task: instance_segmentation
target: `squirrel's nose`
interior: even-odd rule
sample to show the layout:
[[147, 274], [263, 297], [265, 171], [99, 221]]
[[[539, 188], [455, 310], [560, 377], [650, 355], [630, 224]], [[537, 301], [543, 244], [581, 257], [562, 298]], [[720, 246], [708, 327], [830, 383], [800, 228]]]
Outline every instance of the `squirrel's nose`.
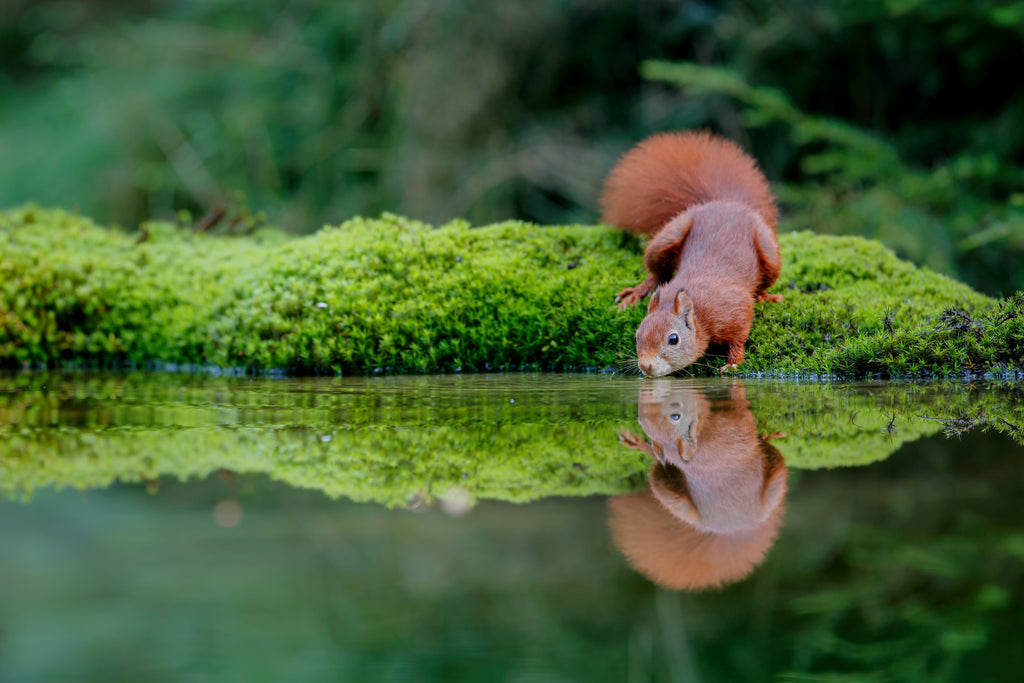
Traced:
[[640, 369], [647, 375], [650, 376], [652, 373], [652, 369], [653, 365], [652, 362], [640, 362], [639, 365]]

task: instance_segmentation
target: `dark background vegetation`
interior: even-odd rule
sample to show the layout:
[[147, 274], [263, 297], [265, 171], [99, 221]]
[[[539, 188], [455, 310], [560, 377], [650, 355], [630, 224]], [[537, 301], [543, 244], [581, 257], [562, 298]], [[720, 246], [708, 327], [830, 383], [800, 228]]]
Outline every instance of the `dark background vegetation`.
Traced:
[[567, 0], [510, 2], [269, 0], [255, 4], [228, 0], [3, 0], [0, 11], [0, 207], [28, 202], [77, 208], [101, 221], [131, 226], [149, 217], [197, 218], [221, 203], [265, 214], [270, 222], [300, 233], [356, 215], [392, 211], [431, 221], [464, 216], [478, 223], [517, 217], [541, 223], [594, 222], [600, 182], [618, 154], [640, 137], [665, 129], [706, 127], [736, 139], [758, 158], [780, 194], [788, 228], [805, 228], [878, 237], [905, 256], [1003, 295], [1024, 286], [1024, 136], [1024, 2], [877, 0], [837, 2]]

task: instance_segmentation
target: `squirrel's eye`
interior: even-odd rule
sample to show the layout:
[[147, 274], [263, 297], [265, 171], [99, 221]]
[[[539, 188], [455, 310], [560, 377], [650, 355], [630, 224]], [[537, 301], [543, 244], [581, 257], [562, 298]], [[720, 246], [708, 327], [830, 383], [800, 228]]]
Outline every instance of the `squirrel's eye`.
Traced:
[[678, 344], [679, 339], [676, 333], [671, 333], [668, 338], [668, 344], [670, 345], [674, 345]]
[[677, 421], [681, 418], [680, 414], [676, 413], [670, 415], [670, 419], [673, 421]]

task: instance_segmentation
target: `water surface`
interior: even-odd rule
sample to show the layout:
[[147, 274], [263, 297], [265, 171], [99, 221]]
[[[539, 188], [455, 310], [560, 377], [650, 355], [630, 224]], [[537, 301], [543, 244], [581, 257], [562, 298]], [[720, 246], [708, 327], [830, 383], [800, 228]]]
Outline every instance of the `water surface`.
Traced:
[[933, 680], [1017, 680], [1024, 580], [1024, 476], [1019, 385], [835, 385], [557, 375], [517, 375], [350, 379], [261, 379], [162, 374], [20, 374], [0, 377], [0, 536], [0, 680], [587, 680]]

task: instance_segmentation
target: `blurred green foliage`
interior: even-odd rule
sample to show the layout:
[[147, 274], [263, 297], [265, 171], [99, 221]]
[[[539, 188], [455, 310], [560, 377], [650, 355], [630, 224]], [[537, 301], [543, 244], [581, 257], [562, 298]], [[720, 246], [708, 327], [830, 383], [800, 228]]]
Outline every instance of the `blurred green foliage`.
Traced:
[[811, 2], [758, 0], [711, 2], [600, 0], [494, 2], [389, 0], [373, 3], [273, 0], [256, 4], [225, 0], [150, 0], [144, 3], [10, 0], [0, 12], [0, 206], [29, 201], [81, 208], [105, 221], [132, 225], [187, 209], [197, 216], [241, 192], [252, 207], [288, 230], [304, 232], [354, 216], [393, 211], [436, 223], [462, 216], [478, 224], [515, 217], [542, 223], [593, 222], [600, 183], [615, 157], [634, 141], [659, 129], [709, 127], [742, 142], [776, 183], [785, 209], [783, 226], [877, 237], [905, 256], [998, 294], [1024, 287], [1018, 263], [1024, 255], [1024, 74], [1010, 65], [1024, 62], [1024, 2], [886, 0]]
[[[391, 214], [375, 220], [358, 218], [298, 239], [264, 227], [250, 236], [202, 233], [168, 223], [146, 222], [136, 235], [102, 228], [72, 213], [27, 208], [0, 213], [0, 365], [53, 367], [62, 363], [114, 364], [159, 362], [298, 373], [434, 372], [634, 368], [632, 334], [646, 310], [641, 306], [618, 312], [612, 298], [622, 286], [642, 280], [637, 242], [628, 234], [603, 226], [537, 226], [513, 221], [475, 228], [459, 220], [437, 228]], [[1024, 295], [997, 302], [956, 281], [898, 259], [878, 242], [802, 232], [782, 235], [783, 277], [772, 290], [785, 293], [784, 303], [758, 305], [742, 373], [796, 376], [1010, 376], [1024, 372]], [[716, 376], [723, 360], [713, 351], [686, 372]]]
[[1024, 251], [1024, 165], [1016, 165], [997, 152], [1002, 143], [993, 140], [993, 149], [961, 153], [935, 162], [926, 170], [907, 162], [890, 136], [856, 127], [842, 120], [810, 115], [794, 106], [784, 93], [773, 88], [751, 86], [735, 71], [686, 63], [646, 62], [642, 71], [650, 78], [679, 85], [688, 92], [706, 95], [727, 95], [743, 105], [743, 121], [748, 128], [782, 128], [795, 161], [799, 156], [800, 182], [776, 185], [781, 200], [792, 208], [785, 227], [811, 229], [826, 233], [858, 234], [882, 240], [901, 253], [940, 270], [953, 268], [962, 278], [991, 285], [997, 281], [1006, 286], [1021, 282], [1018, 265]]

